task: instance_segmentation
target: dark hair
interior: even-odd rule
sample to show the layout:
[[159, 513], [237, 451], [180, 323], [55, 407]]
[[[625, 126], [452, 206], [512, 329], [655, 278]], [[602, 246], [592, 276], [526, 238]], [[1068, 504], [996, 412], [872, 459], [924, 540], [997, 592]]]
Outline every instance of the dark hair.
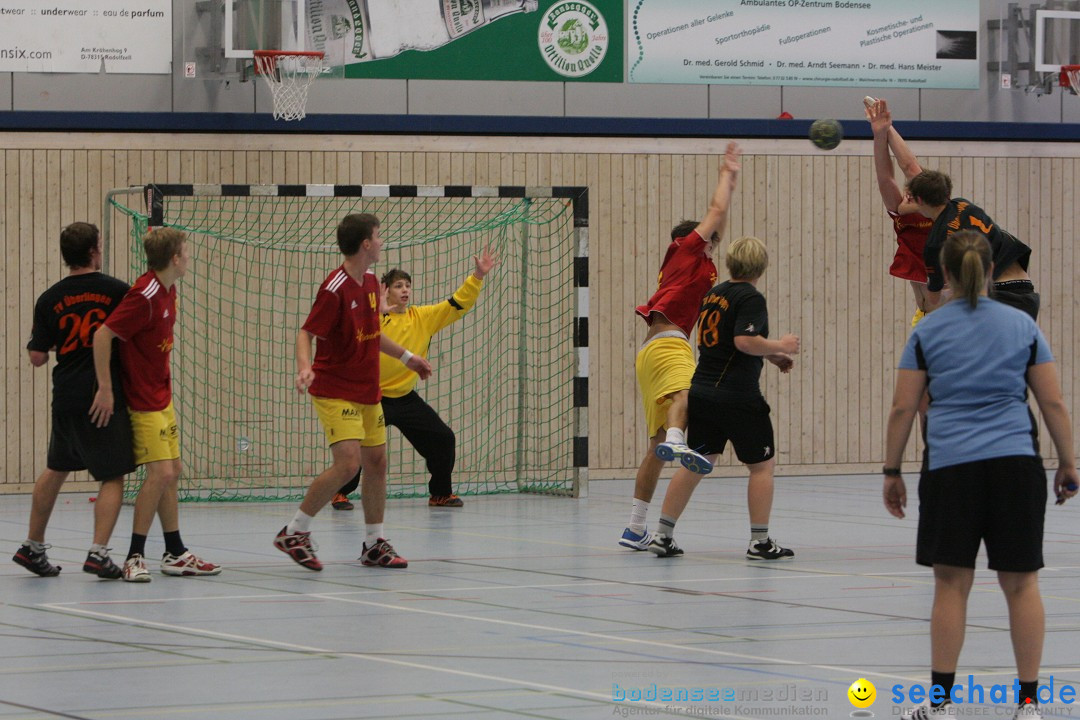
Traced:
[[91, 267], [91, 253], [99, 247], [100, 234], [98, 229], [95, 225], [84, 222], [75, 222], [62, 229], [60, 236], [60, 248], [63, 260], [66, 266], [73, 269]]
[[187, 236], [184, 232], [174, 228], [160, 227], [152, 230], [144, 236], [143, 242], [149, 268], [155, 271], [160, 271], [166, 269], [174, 257], [180, 253]]
[[384, 273], [381, 279], [381, 283], [387, 287], [389, 287], [399, 280], [407, 280], [411, 285], [412, 281], [411, 276], [404, 270], [398, 268], [394, 268]]
[[935, 207], [945, 205], [952, 196], [952, 183], [950, 178], [947, 174], [932, 170], [924, 170], [910, 180], [907, 184], [907, 188], [912, 196], [926, 204]]
[[375, 215], [366, 213], [350, 214], [342, 219], [337, 228], [337, 239], [338, 247], [344, 255], [351, 256], [357, 253], [364, 241], [372, 238], [375, 228], [380, 227], [381, 223]]
[[964, 298], [972, 308], [977, 306], [979, 296], [985, 290], [992, 260], [992, 251], [988, 241], [979, 231], [963, 230], [948, 236], [943, 245], [940, 256], [941, 264], [953, 282], [953, 292], [955, 299]]
[[[671, 234], [671, 238], [673, 241], [679, 238], [685, 237], [695, 230], [700, 223], [695, 220], [683, 220], [672, 229]], [[703, 238], [707, 243], [719, 239], [718, 234], [714, 232], [711, 238]]]

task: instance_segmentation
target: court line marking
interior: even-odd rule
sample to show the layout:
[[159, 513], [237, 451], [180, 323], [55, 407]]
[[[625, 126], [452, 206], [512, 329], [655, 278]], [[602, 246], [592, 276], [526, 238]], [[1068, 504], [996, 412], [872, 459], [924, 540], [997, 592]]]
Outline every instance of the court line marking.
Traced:
[[[193, 635], [314, 654], [353, 658], [421, 670], [425, 670], [502, 683], [517, 687], [526, 687], [599, 701], [606, 704], [615, 704], [615, 700], [609, 695], [514, 678], [462, 670], [376, 656], [360, 653], [328, 649], [254, 637], [188, 627], [75, 608], [65, 607], [54, 604], [41, 604], [42, 608], [63, 614], [72, 614], [140, 627], [161, 629], [180, 634]], [[632, 707], [653, 707], [658, 713], [686, 717], [693, 707], [642, 700], [633, 702]], [[725, 715], [733, 720], [756, 720], [747, 716]]]

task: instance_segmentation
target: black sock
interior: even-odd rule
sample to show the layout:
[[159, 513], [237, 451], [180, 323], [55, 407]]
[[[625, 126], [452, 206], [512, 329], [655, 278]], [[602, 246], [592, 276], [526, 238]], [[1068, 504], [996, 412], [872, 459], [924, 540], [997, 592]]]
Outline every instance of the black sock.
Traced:
[[141, 555], [145, 557], [145, 545], [147, 536], [133, 533], [132, 536], [127, 557], [129, 559], [134, 555]]
[[1030, 703], [1038, 705], [1037, 691], [1038, 679], [1028, 682], [1020, 681], [1020, 687], [1019, 704], [1022, 705]]
[[179, 530], [175, 531], [163, 533], [167, 552], [176, 557], [183, 555], [187, 550], [182, 541]]
[[949, 700], [949, 695], [955, 683], [955, 672], [947, 673], [938, 672], [932, 670], [931, 675], [931, 691], [935, 685], [942, 687], [944, 691], [944, 696], [941, 702], [931, 702], [931, 707], [939, 707]]

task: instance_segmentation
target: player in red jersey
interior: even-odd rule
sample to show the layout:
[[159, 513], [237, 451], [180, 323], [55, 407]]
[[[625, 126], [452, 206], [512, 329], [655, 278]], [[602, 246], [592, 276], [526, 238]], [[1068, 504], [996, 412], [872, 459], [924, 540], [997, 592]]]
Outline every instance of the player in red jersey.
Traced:
[[[922, 215], [911, 197], [906, 184], [923, 170], [917, 159], [892, 125], [891, 114], [884, 100], [867, 97], [864, 101], [866, 115], [871, 124], [874, 140], [874, 163], [879, 192], [893, 224], [898, 246], [889, 272], [892, 276], [909, 281], [918, 307], [912, 320], [913, 327], [933, 305], [929, 304], [933, 297], [927, 288], [927, 276], [923, 253], [933, 221]], [[905, 187], [901, 189], [895, 179], [890, 149], [905, 177]]]
[[222, 571], [220, 566], [201, 559], [188, 550], [181, 539], [178, 514], [178, 481], [181, 470], [179, 433], [172, 401], [172, 389], [169, 359], [174, 343], [173, 331], [176, 320], [176, 282], [187, 272], [191, 257], [185, 233], [172, 228], [157, 228], [148, 232], [143, 241], [149, 270], [139, 278], [93, 338], [94, 362], [98, 388], [90, 412], [91, 419], [100, 427], [109, 423], [113, 416], [114, 396], [109, 368], [113, 338], [119, 339], [122, 380], [132, 426], [135, 464], [145, 466], [146, 475], [135, 501], [132, 540], [123, 570], [123, 580], [130, 582], [148, 582], [152, 579], [145, 563], [145, 542], [155, 514], [160, 518], [166, 549], [161, 562], [161, 572], [166, 575], [183, 576], [217, 575]]
[[695, 369], [693, 350], [689, 341], [704, 296], [716, 282], [717, 272], [712, 257], [725, 229], [730, 200], [739, 171], [741, 150], [735, 142], [729, 142], [720, 169], [719, 178], [704, 218], [700, 222], [684, 221], [675, 227], [660, 270], [657, 289], [648, 302], [635, 309], [650, 327], [636, 359], [636, 372], [642, 395], [650, 440], [648, 450], [638, 469], [630, 520], [619, 541], [620, 546], [646, 551], [652, 538], [646, 527], [646, 514], [664, 463], [678, 457], [682, 465], [704, 475], [712, 470], [712, 462], [685, 444], [688, 392]]
[[[413, 354], [381, 333], [379, 310], [382, 289], [370, 268], [378, 259], [382, 243], [379, 218], [370, 214], [349, 214], [337, 227], [337, 244], [346, 259], [322, 284], [308, 317], [296, 338], [297, 375], [295, 382], [298, 392], [309, 392], [327, 438], [334, 463], [313, 481], [294, 517], [276, 536], [273, 544], [305, 568], [318, 571], [323, 567], [315, 554], [310, 531], [311, 520], [333, 497], [340, 487], [362, 469], [362, 500], [367, 531], [360, 560], [365, 565], [404, 569], [408, 564], [388, 542], [383, 531], [387, 467], [385, 423], [381, 403], [379, 351], [399, 359], [424, 380], [431, 375], [431, 366], [422, 356]], [[318, 340], [312, 362], [312, 338]]]

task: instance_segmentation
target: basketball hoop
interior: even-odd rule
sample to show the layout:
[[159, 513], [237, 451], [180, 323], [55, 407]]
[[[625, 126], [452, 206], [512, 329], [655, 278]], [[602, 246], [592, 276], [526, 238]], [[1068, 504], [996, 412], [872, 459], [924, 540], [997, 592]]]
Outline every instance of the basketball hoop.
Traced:
[[273, 116], [275, 120], [298, 120], [305, 117], [308, 91], [311, 84], [317, 79], [324, 69], [324, 52], [285, 51], [275, 50], [258, 50], [253, 52], [255, 73], [264, 79], [272, 94], [274, 105]]
[[1080, 65], [1062, 65], [1059, 80], [1061, 87], [1070, 88], [1073, 95], [1080, 95]]

